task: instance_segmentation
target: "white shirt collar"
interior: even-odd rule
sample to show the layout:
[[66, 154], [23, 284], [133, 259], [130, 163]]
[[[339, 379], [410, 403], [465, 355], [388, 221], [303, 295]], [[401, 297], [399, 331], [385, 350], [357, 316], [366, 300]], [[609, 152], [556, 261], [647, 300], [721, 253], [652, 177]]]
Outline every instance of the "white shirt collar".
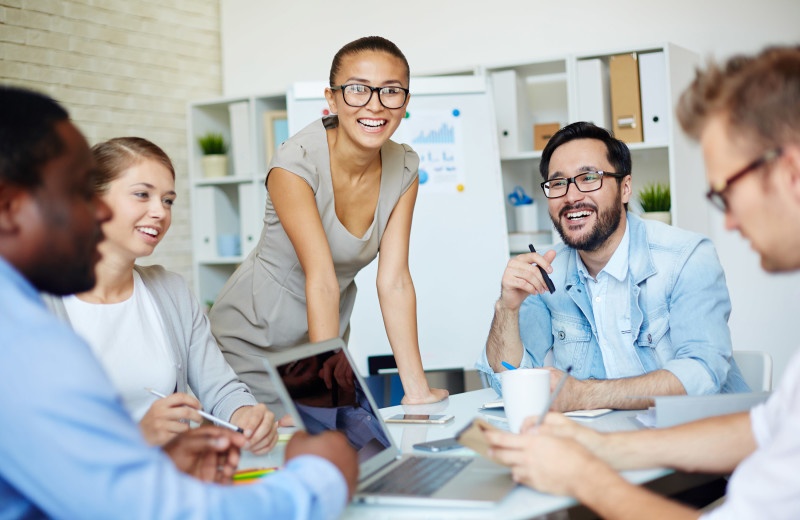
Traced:
[[[621, 282], [625, 280], [627, 276], [629, 267], [629, 257], [630, 237], [629, 224], [626, 218], [625, 230], [624, 234], [618, 246], [612, 256], [604, 267], [598, 274], [598, 279], [603, 272]], [[591, 278], [586, 267], [581, 258], [580, 254], [576, 254], [576, 258], [578, 271], [584, 282]]]

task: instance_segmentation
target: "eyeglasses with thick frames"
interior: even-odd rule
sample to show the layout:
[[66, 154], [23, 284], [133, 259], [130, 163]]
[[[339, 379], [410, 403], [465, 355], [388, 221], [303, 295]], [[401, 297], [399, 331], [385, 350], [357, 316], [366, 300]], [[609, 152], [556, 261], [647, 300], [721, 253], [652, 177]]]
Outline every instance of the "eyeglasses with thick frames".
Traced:
[[368, 104], [374, 92], [377, 92], [379, 101], [386, 109], [396, 109], [400, 108], [404, 105], [409, 93], [409, 89], [396, 86], [373, 87], [361, 84], [347, 84], [334, 87], [330, 87], [332, 91], [341, 90], [343, 94], [343, 98], [346, 104], [353, 107], [361, 107]]
[[779, 157], [783, 153], [779, 147], [768, 151], [758, 158], [734, 174], [726, 180], [713, 185], [706, 194], [707, 199], [717, 208], [724, 212], [728, 212], [728, 207], [727, 194], [732, 184], [744, 177], [747, 174], [756, 170], [765, 164]]
[[541, 183], [541, 186], [547, 198], [558, 198], [566, 196], [570, 183], [573, 183], [580, 192], [590, 192], [598, 190], [602, 187], [603, 177], [607, 176], [617, 178], [623, 178], [628, 175], [613, 172], [599, 171], [588, 171], [572, 177], [552, 179]]

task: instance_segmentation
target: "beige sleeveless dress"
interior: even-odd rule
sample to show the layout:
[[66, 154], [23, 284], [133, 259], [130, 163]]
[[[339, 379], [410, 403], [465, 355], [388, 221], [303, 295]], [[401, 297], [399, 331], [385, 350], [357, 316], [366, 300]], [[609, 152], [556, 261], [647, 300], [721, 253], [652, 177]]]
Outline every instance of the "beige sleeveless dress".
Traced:
[[[220, 292], [210, 314], [212, 331], [226, 359], [242, 381], [246, 383], [259, 401], [265, 403], [279, 415], [285, 411], [267, 375], [262, 358], [252, 355], [267, 350], [277, 351], [309, 342], [304, 273], [291, 243], [276, 213], [267, 192], [264, 226], [257, 246], [235, 272]], [[354, 276], [377, 256], [381, 239], [390, 216], [401, 195], [411, 186], [418, 174], [419, 157], [409, 146], [389, 141], [381, 148], [382, 171], [378, 201], [372, 224], [362, 237], [353, 236], [338, 220], [335, 211], [326, 129], [337, 127], [338, 116], [328, 116], [311, 124], [282, 144], [277, 150], [268, 170], [279, 167], [297, 175], [307, 182], [313, 191], [331, 252], [340, 289], [339, 333], [346, 341], [349, 330], [349, 322], [357, 291]]]

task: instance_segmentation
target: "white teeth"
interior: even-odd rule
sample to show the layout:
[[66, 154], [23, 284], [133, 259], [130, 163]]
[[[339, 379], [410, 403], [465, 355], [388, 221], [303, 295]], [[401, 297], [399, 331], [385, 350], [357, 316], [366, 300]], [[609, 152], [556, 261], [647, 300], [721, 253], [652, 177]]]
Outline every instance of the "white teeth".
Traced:
[[150, 227], [138, 227], [137, 230], [152, 236], [157, 236], [158, 234], [158, 230], [154, 228]]
[[386, 124], [386, 120], [373, 120], [359, 119], [358, 122], [363, 125], [366, 126], [375, 128], [378, 127], [383, 126]]
[[592, 213], [588, 211], [577, 211], [579, 212], [575, 212], [567, 213], [567, 215], [566, 215], [568, 219], [576, 219], [585, 217], [590, 215]]

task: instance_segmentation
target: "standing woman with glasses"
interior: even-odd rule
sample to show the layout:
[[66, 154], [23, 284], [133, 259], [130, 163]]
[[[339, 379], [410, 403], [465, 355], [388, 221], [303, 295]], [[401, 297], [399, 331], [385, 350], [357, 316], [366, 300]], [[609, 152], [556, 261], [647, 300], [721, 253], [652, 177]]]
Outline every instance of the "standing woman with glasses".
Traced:
[[[447, 390], [429, 388], [424, 375], [418, 344], [415, 292], [408, 265], [409, 241], [413, 211], [418, 189], [418, 155], [409, 147], [389, 140], [405, 116], [410, 75], [407, 60], [394, 43], [373, 35], [348, 43], [334, 57], [325, 95], [332, 114], [310, 124], [280, 146], [268, 167], [266, 212], [260, 242], [223, 288], [210, 312], [212, 330], [228, 362], [262, 402], [280, 410], [280, 401], [257, 354], [337, 337], [348, 338], [350, 317], [356, 295], [355, 275], [380, 252], [377, 279], [378, 294], [387, 332], [405, 392], [403, 404], [430, 403], [447, 398]], [[352, 380], [341, 357], [329, 359], [320, 372], [328, 387], [352, 388]]]

